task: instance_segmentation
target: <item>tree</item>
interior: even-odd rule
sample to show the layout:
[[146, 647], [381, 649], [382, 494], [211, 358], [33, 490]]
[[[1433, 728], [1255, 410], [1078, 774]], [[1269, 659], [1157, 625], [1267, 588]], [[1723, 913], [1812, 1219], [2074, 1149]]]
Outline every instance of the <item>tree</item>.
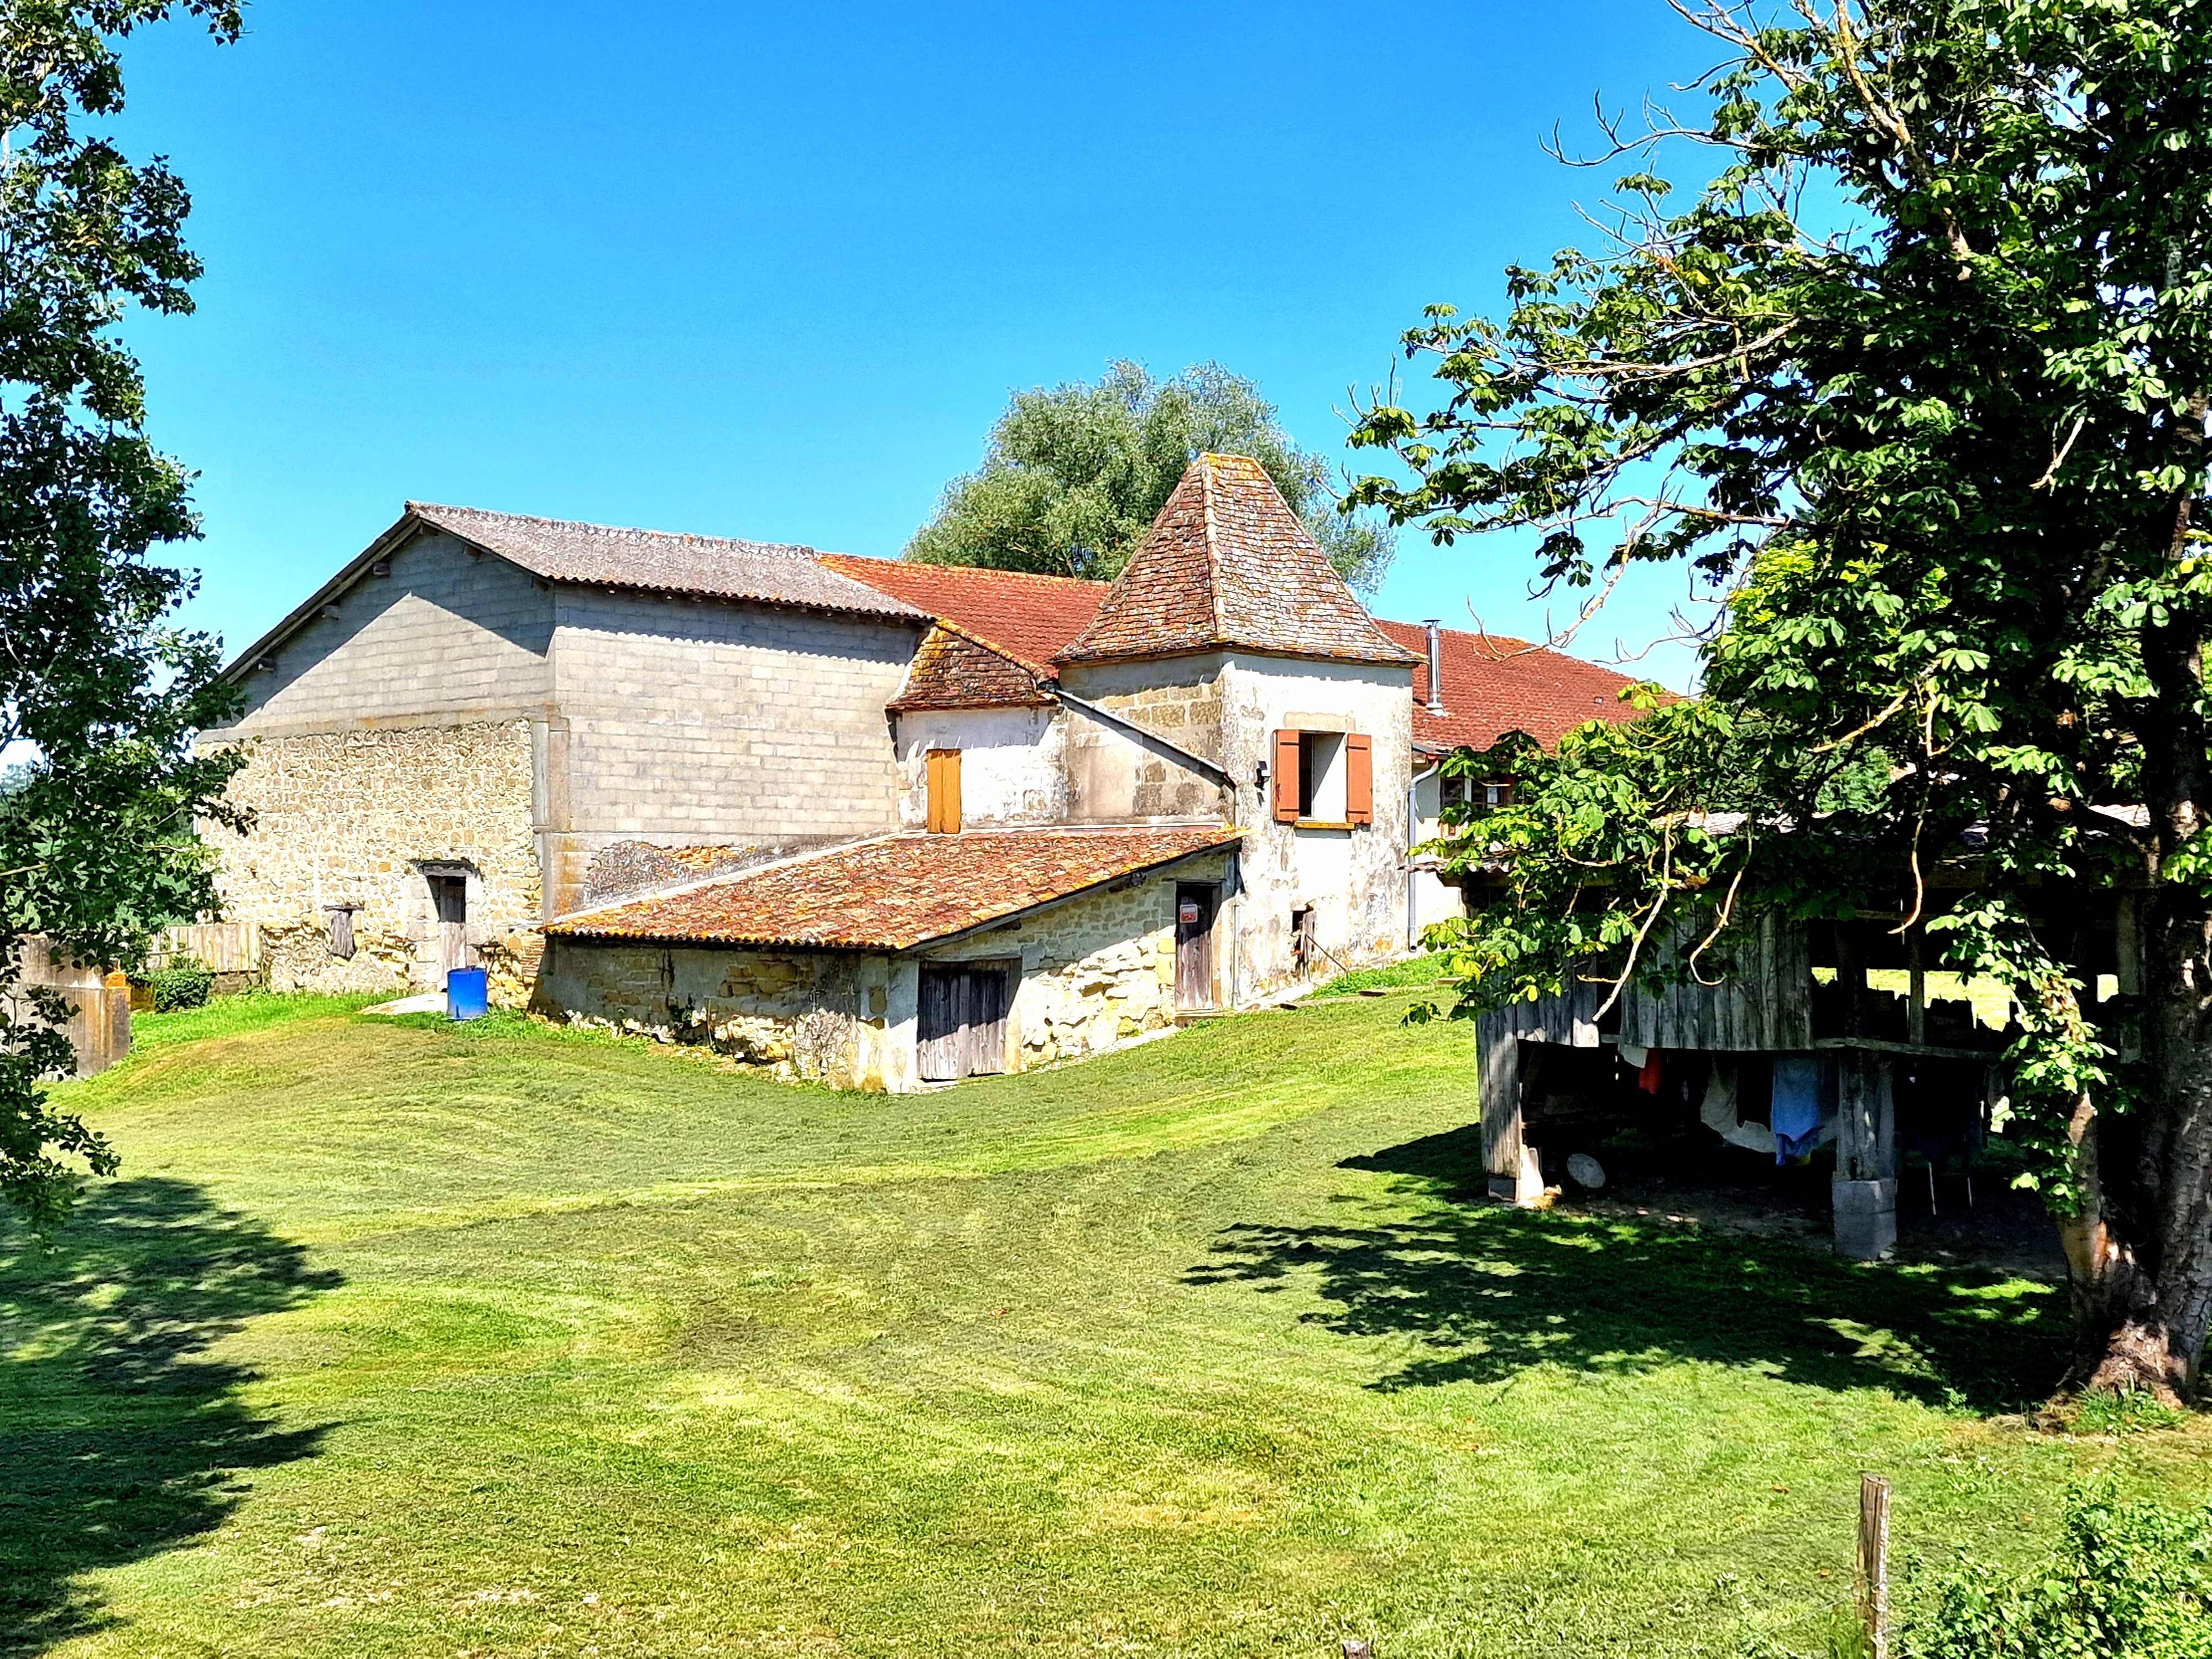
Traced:
[[[2181, 0], [1796, 0], [1795, 10], [1674, 0], [1725, 59], [1698, 88], [1711, 118], [1609, 132], [1611, 156], [1631, 155], [1607, 247], [1509, 271], [1509, 307], [1496, 322], [1433, 308], [1406, 348], [1438, 356], [1439, 405], [1371, 409], [1354, 441], [1394, 451], [1403, 469], [1348, 493], [1449, 539], [1502, 526], [1540, 527], [1542, 577], [1597, 596], [1635, 561], [1683, 562], [1718, 598], [1698, 698], [1516, 760], [1526, 787], [1475, 839], [1505, 855], [1505, 902], [1474, 917], [1460, 939], [1468, 1007], [1558, 986], [1570, 975], [1650, 970], [1644, 944], [1687, 918], [1717, 932], [1707, 964], [1757, 908], [1840, 916], [1899, 895], [1956, 966], [2005, 978], [2023, 1009], [2013, 1089], [2068, 1250], [2079, 1340], [2072, 1383], [2192, 1394], [2212, 1309], [2212, 783], [2202, 659], [2212, 578], [2198, 525], [2212, 345], [2212, 9]], [[2097, 1006], [2086, 998], [2063, 896], [2139, 884], [2143, 994]], [[1721, 154], [1714, 179], [1684, 207], [1650, 167], [1698, 143]], [[1929, 892], [1939, 864], [1972, 881], [1962, 896]]]
[[58, 1222], [81, 1187], [83, 1170], [112, 1172], [113, 1152], [76, 1117], [52, 1109], [39, 1079], [71, 1064], [61, 1000], [22, 982], [26, 939], [42, 935], [58, 953], [94, 963], [135, 963], [152, 928], [213, 906], [210, 866], [192, 830], [196, 816], [241, 823], [221, 794], [240, 757], [194, 754], [193, 733], [232, 712], [230, 694], [215, 684], [218, 644], [164, 620], [193, 589], [191, 575], [148, 562], [152, 547], [198, 534], [184, 471], [149, 442], [139, 367], [114, 334], [125, 304], [183, 313], [199, 266], [179, 235], [190, 198], [161, 159], [134, 165], [108, 141], [78, 128], [123, 107], [118, 44], [138, 28], [178, 12], [199, 17], [218, 41], [234, 41], [242, 24], [234, 0], [0, 0], [0, 748], [15, 769], [0, 798], [0, 1194], [36, 1226]]
[[1096, 385], [1076, 382], [1018, 393], [994, 428], [983, 467], [950, 483], [932, 520], [916, 533], [905, 552], [911, 560], [1110, 580], [1133, 552], [1193, 458], [1205, 451], [1247, 454], [1261, 463], [1293, 509], [1301, 514], [1340, 574], [1363, 592], [1379, 586], [1392, 553], [1391, 532], [1336, 512], [1325, 461], [1294, 445], [1254, 384], [1213, 363], [1196, 365], [1163, 382], [1134, 362], [1121, 361]]

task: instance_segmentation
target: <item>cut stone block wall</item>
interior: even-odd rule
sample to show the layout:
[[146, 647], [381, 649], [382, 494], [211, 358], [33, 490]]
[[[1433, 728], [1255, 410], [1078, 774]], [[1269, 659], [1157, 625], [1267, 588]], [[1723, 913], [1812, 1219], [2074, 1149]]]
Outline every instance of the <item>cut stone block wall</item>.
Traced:
[[450, 536], [417, 535], [392, 555], [386, 577], [366, 574], [264, 659], [272, 665], [244, 675], [248, 712], [215, 738], [331, 730], [388, 720], [453, 724], [543, 708], [550, 693], [548, 653], [554, 615], [553, 595], [517, 567], [491, 556], [472, 555]]
[[695, 603], [673, 597], [561, 588], [555, 654], [556, 697], [567, 726], [567, 828], [615, 839], [748, 842], [792, 836], [854, 836], [896, 829], [899, 776], [885, 704], [896, 696], [919, 635], [912, 625], [760, 605]]
[[[217, 879], [228, 917], [260, 928], [271, 989], [398, 991], [430, 985], [437, 965], [437, 921], [424, 866], [444, 866], [467, 874], [470, 943], [491, 975], [495, 1000], [507, 1006], [526, 1000], [541, 942], [538, 860], [532, 828], [532, 769], [529, 720], [262, 737], [248, 744], [248, 763], [232, 783], [229, 799], [255, 812], [254, 827], [243, 836], [210, 824], [204, 830], [221, 860]], [[329, 954], [327, 905], [354, 904], [355, 957], [347, 961]]]

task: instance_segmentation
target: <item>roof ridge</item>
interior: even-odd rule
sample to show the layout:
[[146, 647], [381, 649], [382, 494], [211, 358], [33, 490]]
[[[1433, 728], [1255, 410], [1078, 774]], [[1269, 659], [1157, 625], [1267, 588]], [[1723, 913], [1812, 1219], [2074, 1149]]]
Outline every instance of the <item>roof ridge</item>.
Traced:
[[1215, 505], [1214, 490], [1218, 457], [1214, 452], [1202, 452], [1199, 461], [1205, 530], [1205, 577], [1208, 591], [1204, 599], [1217, 636], [1226, 631], [1227, 622], [1222, 612], [1221, 596], [1223, 587], [1221, 566], [1222, 549]]
[[847, 560], [860, 562], [895, 566], [917, 570], [945, 570], [978, 574], [1015, 581], [1059, 584], [1089, 589], [1110, 587], [1110, 581], [1040, 572], [1018, 571], [983, 565], [969, 565], [907, 559], [902, 556], [882, 556], [823, 550], [816, 554], [817, 558]]
[[[1579, 662], [1589, 662], [1561, 649], [1557, 646], [1485, 629], [1463, 629], [1447, 627], [1439, 623], [1440, 632], [1448, 636], [1520, 648], [1509, 653], [1516, 655], [1533, 651], [1565, 657]], [[1425, 633], [1427, 623], [1376, 617], [1378, 624]]]
[[742, 537], [713, 535], [698, 532], [659, 530], [643, 526], [612, 526], [589, 520], [560, 519], [461, 505], [408, 500], [404, 504], [409, 514], [444, 513], [544, 526], [601, 536], [641, 537], [706, 544], [733, 545], [777, 556], [811, 559], [853, 556], [830, 555], [808, 544], [764, 541]]

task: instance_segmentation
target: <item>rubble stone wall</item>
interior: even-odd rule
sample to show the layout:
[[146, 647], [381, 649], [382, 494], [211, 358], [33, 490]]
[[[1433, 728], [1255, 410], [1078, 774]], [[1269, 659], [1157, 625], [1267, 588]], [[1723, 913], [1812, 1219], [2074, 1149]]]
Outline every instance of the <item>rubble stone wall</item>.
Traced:
[[742, 1063], [771, 1067], [782, 1075], [854, 1088], [866, 1081], [857, 1074], [858, 1026], [865, 1013], [860, 957], [849, 952], [765, 951], [564, 939], [549, 941], [534, 1006], [538, 1012], [576, 1024], [706, 1047]]
[[[255, 812], [254, 827], [243, 836], [210, 824], [204, 831], [221, 860], [217, 880], [228, 918], [258, 927], [271, 989], [401, 992], [433, 984], [438, 963], [438, 924], [425, 866], [441, 866], [466, 876], [471, 950], [490, 972], [494, 1000], [508, 1006], [526, 1002], [542, 941], [538, 856], [532, 829], [532, 725], [526, 719], [475, 724], [374, 728], [260, 738], [247, 743], [248, 763], [232, 782], [228, 798]], [[330, 952], [330, 906], [353, 905], [354, 957], [343, 960]]]

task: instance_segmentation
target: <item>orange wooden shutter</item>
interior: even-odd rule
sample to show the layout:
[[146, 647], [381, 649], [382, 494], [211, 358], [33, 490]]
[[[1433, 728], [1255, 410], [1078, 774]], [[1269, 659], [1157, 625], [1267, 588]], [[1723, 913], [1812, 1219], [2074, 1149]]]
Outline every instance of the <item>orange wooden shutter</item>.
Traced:
[[961, 751], [955, 750], [933, 750], [927, 751], [926, 765], [927, 793], [927, 830], [933, 833], [957, 834], [962, 828], [961, 775]]
[[1374, 821], [1371, 740], [1369, 735], [1352, 733], [1345, 737], [1346, 820], [1356, 824], [1369, 824]]
[[1273, 773], [1273, 817], [1279, 821], [1292, 822], [1300, 817], [1301, 775], [1301, 755], [1300, 733], [1294, 730], [1279, 730], [1274, 733]]

